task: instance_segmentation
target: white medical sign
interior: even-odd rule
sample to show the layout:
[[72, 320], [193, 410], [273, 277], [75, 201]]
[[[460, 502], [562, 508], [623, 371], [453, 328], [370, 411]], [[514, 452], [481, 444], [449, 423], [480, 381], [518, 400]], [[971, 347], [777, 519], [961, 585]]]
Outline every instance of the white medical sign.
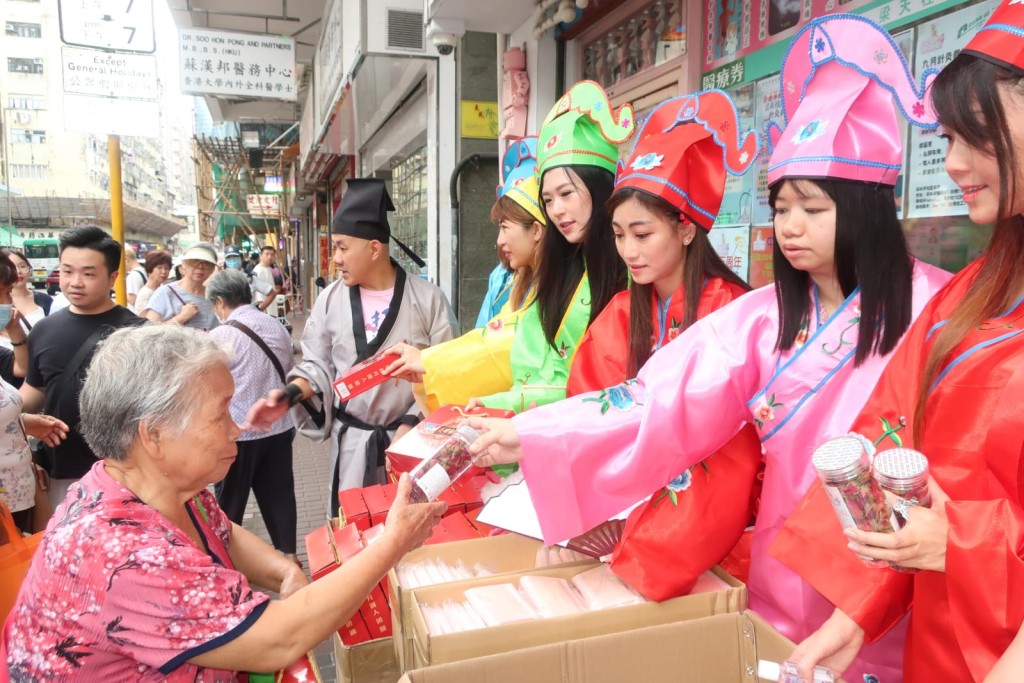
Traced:
[[192, 94], [286, 100], [297, 100], [297, 75], [294, 39], [281, 37], [187, 28], [179, 30], [180, 83], [182, 93]]
[[68, 131], [85, 132], [100, 135], [114, 135], [144, 137], [159, 137], [161, 133], [160, 124], [160, 104], [156, 101], [123, 99], [91, 96], [66, 93], [64, 97], [64, 129]]
[[155, 47], [153, 0], [58, 0], [61, 39], [66, 45], [142, 53], [154, 53]]
[[69, 93], [131, 99], [159, 99], [157, 62], [155, 56], [101, 51], [67, 46], [62, 46], [63, 78], [64, 92]]

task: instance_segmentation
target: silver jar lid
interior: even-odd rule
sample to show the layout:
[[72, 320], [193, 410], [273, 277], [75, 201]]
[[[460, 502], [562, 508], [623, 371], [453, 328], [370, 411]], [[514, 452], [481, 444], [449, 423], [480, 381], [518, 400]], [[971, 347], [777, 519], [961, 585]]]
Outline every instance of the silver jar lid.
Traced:
[[830, 479], [844, 479], [866, 465], [865, 457], [866, 453], [862, 441], [849, 435], [832, 439], [822, 444], [815, 449], [812, 455], [812, 464], [821, 476]]

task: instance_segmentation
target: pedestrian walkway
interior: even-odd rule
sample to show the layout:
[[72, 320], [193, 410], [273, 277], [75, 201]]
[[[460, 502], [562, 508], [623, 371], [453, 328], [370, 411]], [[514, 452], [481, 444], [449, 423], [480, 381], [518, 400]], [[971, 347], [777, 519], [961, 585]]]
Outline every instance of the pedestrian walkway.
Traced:
[[[297, 553], [308, 573], [309, 568], [304, 539], [305, 535], [317, 527], [325, 524], [327, 520], [328, 474], [328, 461], [329, 453], [328, 442], [318, 443], [298, 434], [293, 445], [293, 463], [297, 509]], [[316, 658], [324, 683], [335, 683], [337, 679], [332, 641], [328, 640], [315, 649]], [[269, 543], [270, 539], [263, 519], [256, 504], [254, 496], [250, 494], [242, 525]], [[306, 315], [301, 315], [291, 320], [294, 340], [298, 343], [306, 322]], [[297, 353], [296, 360], [301, 358]]]

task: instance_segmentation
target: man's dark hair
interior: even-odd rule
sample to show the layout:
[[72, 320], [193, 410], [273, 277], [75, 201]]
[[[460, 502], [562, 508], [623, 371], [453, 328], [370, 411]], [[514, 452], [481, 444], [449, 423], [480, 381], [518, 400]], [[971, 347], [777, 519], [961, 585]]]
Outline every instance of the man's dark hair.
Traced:
[[268, 245], [267, 246], [263, 246], [260, 253], [262, 254], [264, 252], [269, 251], [276, 254], [276, 248], [272, 246]]
[[61, 254], [68, 247], [94, 250], [103, 254], [108, 273], [114, 273], [119, 269], [122, 250], [122, 246], [98, 226], [80, 226], [63, 231], [59, 239], [59, 250]]

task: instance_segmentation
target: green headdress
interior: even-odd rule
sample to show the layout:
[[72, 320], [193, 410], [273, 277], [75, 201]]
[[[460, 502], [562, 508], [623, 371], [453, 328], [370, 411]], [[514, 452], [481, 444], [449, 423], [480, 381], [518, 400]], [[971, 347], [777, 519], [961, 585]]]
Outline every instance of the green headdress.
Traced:
[[608, 96], [598, 83], [586, 79], [575, 84], [559, 100], [545, 118], [538, 137], [538, 174], [542, 176], [545, 171], [552, 167], [575, 165], [588, 165], [603, 168], [614, 174], [618, 157], [617, 146], [628, 140], [635, 128], [633, 110], [630, 105], [623, 105], [617, 112], [612, 110]]

